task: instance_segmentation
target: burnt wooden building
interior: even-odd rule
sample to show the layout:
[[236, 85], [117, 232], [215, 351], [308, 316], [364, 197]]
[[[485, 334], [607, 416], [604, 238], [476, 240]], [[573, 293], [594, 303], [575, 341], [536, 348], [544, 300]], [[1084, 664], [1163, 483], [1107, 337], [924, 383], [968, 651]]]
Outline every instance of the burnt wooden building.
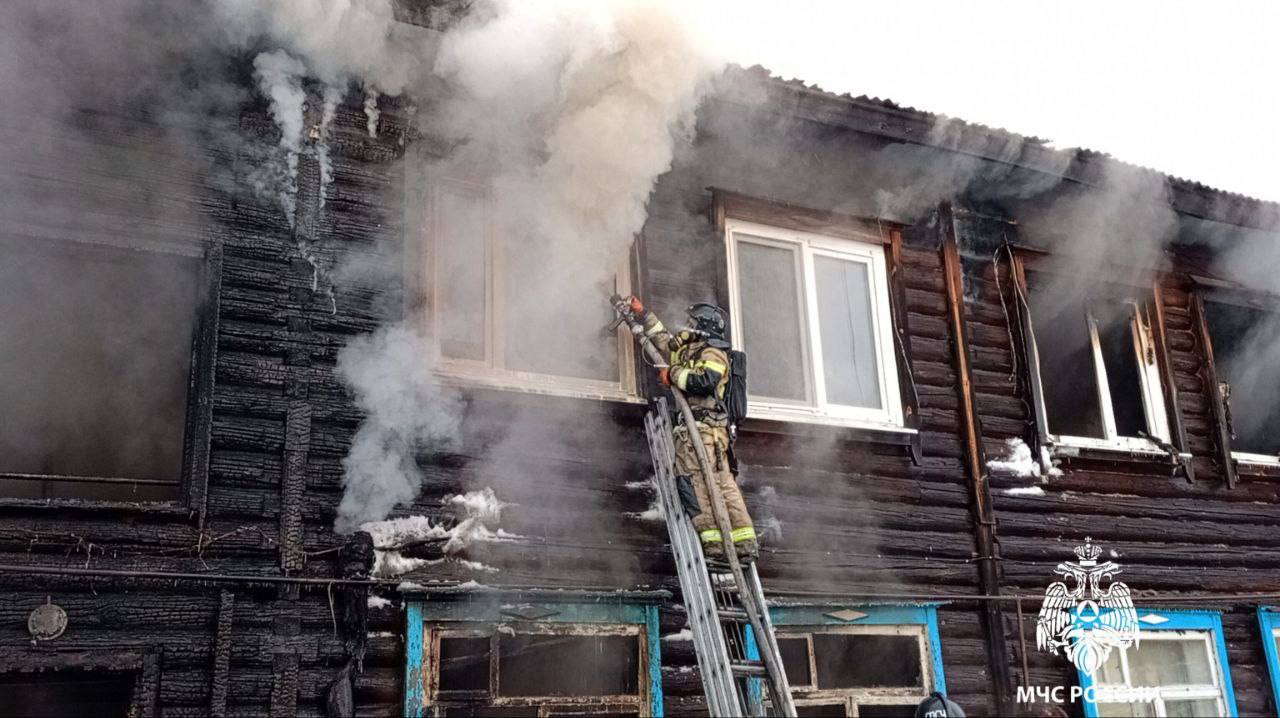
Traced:
[[[356, 96], [338, 108], [326, 141], [334, 178], [325, 186], [316, 152], [301, 154], [292, 223], [272, 200], [241, 191], [256, 160], [244, 147], [160, 140], [157, 119], [118, 108], [85, 110], [37, 139], [82, 161], [4, 167], [4, 187], [18, 196], [0, 226], [5, 416], [0, 434], [0, 713], [48, 709], [162, 715], [434, 715], [699, 714], [701, 689], [660, 515], [654, 516], [642, 417], [657, 385], [620, 336], [610, 355], [557, 369], [503, 337], [514, 309], [502, 292], [519, 268], [488, 222], [494, 191], [479, 178], [440, 171], [447, 147], [414, 126], [407, 103], [383, 100], [375, 137]], [[1089, 538], [1121, 567], [1142, 619], [1142, 648], [1114, 654], [1092, 681], [1157, 689], [1132, 715], [1276, 714], [1279, 573], [1280, 449], [1269, 430], [1279, 371], [1253, 340], [1270, 332], [1275, 287], [1222, 269], [1240, 248], [1272, 246], [1279, 207], [1037, 141], [871, 99], [837, 96], [755, 70], [732, 69], [699, 108], [696, 138], [655, 185], [644, 225], [611, 288], [640, 295], [672, 324], [691, 301], [714, 301], [731, 310], [734, 341], [751, 354], [752, 413], [738, 441], [743, 487], [763, 538], [761, 567], [798, 704], [807, 715], [906, 716], [929, 691], [941, 689], [973, 715], [1035, 713], [1018, 688], [1081, 685], [1073, 665], [1036, 647], [1036, 612], [1056, 566]], [[355, 337], [399, 321], [436, 338], [427, 357], [457, 422], [458, 438], [417, 457], [425, 479], [417, 499], [394, 510], [411, 540], [392, 545], [393, 525], [345, 536], [334, 532], [346, 457], [364, 416], [336, 371], [337, 353]], [[245, 136], [275, 141], [266, 101], [249, 100], [229, 123]], [[1068, 714], [1122, 714], [1131, 706], [1067, 703]], [[469, 521], [484, 524], [483, 539], [441, 547]], [[554, 320], [541, 327], [552, 346], [566, 342]], [[10, 129], [6, 142], [36, 142], [30, 132]], [[315, 91], [307, 122], [320, 122]]]

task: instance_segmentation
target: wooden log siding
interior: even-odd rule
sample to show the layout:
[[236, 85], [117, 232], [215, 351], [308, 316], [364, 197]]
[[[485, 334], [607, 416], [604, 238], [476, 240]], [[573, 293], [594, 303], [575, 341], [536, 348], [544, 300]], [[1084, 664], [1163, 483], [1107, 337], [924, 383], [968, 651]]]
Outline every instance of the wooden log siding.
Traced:
[[[1177, 409], [1183, 420], [1187, 451], [1193, 454], [1194, 475], [1171, 475], [1167, 461], [1138, 460], [1122, 454], [1099, 453], [1063, 465], [1063, 475], [1042, 480], [992, 475], [993, 501], [999, 526], [1004, 586], [1011, 592], [1039, 595], [1053, 579], [1051, 564], [1072, 558], [1071, 549], [1089, 535], [1122, 567], [1120, 576], [1140, 597], [1142, 591], [1219, 593], [1225, 597], [1216, 606], [1211, 599], [1206, 607], [1225, 609], [1231, 673], [1241, 714], [1274, 712], [1256, 628], [1248, 624], [1253, 608], [1226, 598], [1230, 593], [1273, 590], [1280, 586], [1280, 557], [1272, 547], [1271, 529], [1277, 518], [1277, 487], [1272, 483], [1244, 481], [1228, 490], [1218, 458], [1208, 383], [1201, 375], [1206, 362], [1191, 310], [1191, 294], [1171, 280], [1158, 290], [1170, 378], [1176, 386]], [[994, 266], [980, 278], [978, 291], [971, 293], [971, 321], [1000, 325], [1000, 331], [970, 333], [975, 348], [974, 375], [990, 374], [993, 380], [983, 385], [976, 402], [990, 456], [1003, 456], [1005, 439], [1028, 435], [1014, 429], [1036, 422], [1029, 403], [1019, 401], [1017, 383], [1004, 381], [1009, 367], [981, 357], [1000, 357], [999, 351], [977, 352], [987, 342], [994, 351], [1008, 344], [994, 273]], [[1026, 642], [1029, 675], [1019, 675], [1015, 682], [1036, 685], [1074, 684], [1075, 673], [1066, 662], [1035, 649], [1034, 620], [1039, 602], [1025, 602], [1024, 633], [1019, 641], [1016, 623], [1008, 628], [1016, 650]], [[988, 416], [1014, 418], [1007, 431], [987, 427]], [[1043, 495], [1008, 491], [1035, 486]], [[1014, 665], [1023, 674], [1020, 656]]]
[[[321, 212], [315, 193], [303, 196], [303, 221], [294, 232], [272, 201], [227, 192], [234, 182], [206, 182], [199, 196], [208, 241], [220, 250], [215, 364], [198, 393], [211, 418], [204, 520], [184, 508], [101, 506], [66, 509], [0, 503], [0, 564], [258, 576], [340, 577], [333, 524], [341, 494], [342, 463], [362, 418], [335, 372], [336, 354], [352, 336], [375, 328], [401, 300], [396, 283], [354, 281], [331, 288], [298, 254], [302, 238], [324, 271], [350, 260], [398, 272], [406, 206], [397, 163], [407, 131], [399, 108], [384, 98], [378, 139], [368, 138], [358, 97], [339, 108], [329, 143], [335, 175]], [[773, 595], [835, 599], [862, 593], [981, 595], [972, 508], [974, 457], [1003, 457], [1006, 439], [1029, 436], [1036, 424], [1027, 394], [1014, 305], [999, 301], [1009, 266], [966, 265], [962, 332], [967, 338], [969, 393], [957, 362], [946, 267], [936, 242], [905, 229], [893, 252], [893, 286], [918, 401], [918, 462], [903, 445], [868, 433], [777, 422], [749, 421], [739, 443], [744, 494], [764, 536], [763, 579]], [[1216, 454], [1211, 384], [1203, 378], [1205, 354], [1186, 289], [1167, 282], [1161, 292], [1168, 363], [1195, 468], [1195, 478], [1171, 477], [1167, 465], [1106, 454], [1080, 457], [1047, 481], [989, 475], [990, 508], [999, 527], [1002, 592], [1038, 594], [1085, 534], [1117, 552], [1124, 578], [1136, 591], [1225, 592], [1280, 588], [1280, 546], [1274, 537], [1280, 482], [1274, 471], [1241, 467], [1239, 484], [1229, 490]], [[489, 486], [509, 504], [500, 525], [523, 539], [475, 546], [458, 557], [405, 574], [404, 580], [478, 580], [487, 584], [678, 589], [662, 523], [638, 518], [653, 502], [645, 488], [627, 488], [649, 472], [641, 426], [642, 406], [468, 389], [460, 446], [419, 458], [425, 481], [421, 496], [395, 512], [455, 521], [448, 495]], [[119, 661], [154, 654], [157, 712], [169, 715], [322, 715], [325, 692], [353, 655], [336, 622], [341, 602], [321, 588], [5, 574], [0, 592], [0, 646], [15, 661], [50, 655], [48, 648], [111, 653]], [[825, 99], [820, 108], [786, 105], [768, 110], [770, 119], [736, 126], [730, 119], [754, 109], [709, 103], [700, 140], [654, 188], [634, 270], [648, 302], [671, 319], [693, 300], [727, 301], [728, 276], [710, 186], [821, 212], [856, 206], [868, 192], [854, 170], [875, 157]], [[938, 608], [941, 647], [950, 695], [974, 715], [993, 713], [1002, 669], [1033, 685], [1072, 684], [1075, 677], [1063, 660], [1022, 646], [1011, 606], [1004, 613], [1005, 658], [996, 661], [980, 602], [956, 600]], [[359, 715], [401, 714], [404, 617], [396, 592], [381, 590], [393, 605], [369, 609], [367, 645], [353, 684]], [[1240, 710], [1274, 711], [1251, 607], [1236, 606], [1223, 617]], [[690, 645], [663, 640], [665, 708], [673, 716], [704, 711]], [[33, 650], [25, 623], [29, 611], [49, 599], [68, 610], [65, 636]], [[263, 103], [245, 110], [240, 127], [274, 145], [275, 128]], [[684, 625], [676, 600], [662, 608], [663, 634], [669, 637]], [[318, 192], [314, 157], [303, 156], [299, 185]], [[249, 159], [217, 156], [226, 172], [246, 171]], [[482, 562], [498, 571], [476, 571], [458, 558]], [[1033, 630], [1033, 616], [1024, 616], [1022, 639]], [[1035, 485], [1044, 495], [1006, 492]], [[977, 452], [964, 438], [977, 428]], [[967, 394], [977, 416], [963, 416]]]
[[[272, 200], [227, 193], [234, 171], [247, 171], [252, 162], [227, 159], [198, 187], [205, 237], [219, 257], [211, 266], [221, 295], [211, 298], [217, 322], [206, 323], [220, 354], [206, 375], [199, 375], [189, 408], [210, 413], [209, 447], [195, 446], [192, 461], [208, 465], [208, 489], [190, 498], [194, 510], [93, 506], [65, 510], [0, 503], [0, 563], [33, 565], [279, 576], [284, 565], [300, 576], [336, 575], [330, 550], [341, 542], [331, 531], [339, 491], [341, 448], [331, 449], [333, 435], [353, 430], [359, 417], [332, 371], [337, 350], [354, 334], [376, 327], [381, 317], [370, 304], [374, 288], [340, 287], [334, 292], [337, 314], [324, 292], [311, 293], [311, 265], [298, 262], [296, 239]], [[113, 578], [39, 577], [5, 574], [0, 581], [0, 647], [17, 661], [32, 665], [33, 655], [61, 655], [66, 665], [86, 650], [101, 656], [154, 655], [156, 715], [323, 715], [324, 693], [350, 655], [336, 632], [328, 594], [322, 587], [282, 596], [270, 588], [197, 583]], [[384, 101], [380, 138], [368, 139], [359, 97], [339, 109], [330, 148], [336, 174], [324, 209], [308, 230], [323, 268], [333, 267], [346, 255], [376, 256], [375, 243], [398, 239], [402, 207], [394, 165], [404, 124], [395, 107]], [[34, 649], [26, 629], [27, 614], [50, 599], [68, 613], [68, 628], [61, 638]], [[260, 129], [264, 142], [274, 143], [274, 127], [264, 105], [248, 108], [243, 126]], [[318, 185], [314, 157], [303, 157], [300, 184]], [[131, 146], [127, 137], [102, 137], [103, 143]], [[152, 127], [124, 123], [120, 133]]]

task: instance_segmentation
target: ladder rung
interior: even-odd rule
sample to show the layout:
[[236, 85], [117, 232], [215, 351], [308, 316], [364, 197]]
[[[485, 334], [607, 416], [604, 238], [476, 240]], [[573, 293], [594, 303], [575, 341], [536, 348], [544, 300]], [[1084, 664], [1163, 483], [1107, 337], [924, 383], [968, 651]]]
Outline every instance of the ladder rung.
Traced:
[[731, 669], [734, 675], [756, 677], [766, 677], [768, 673], [764, 664], [759, 661], [735, 661], [731, 663]]
[[749, 617], [746, 611], [742, 609], [728, 608], [717, 608], [717, 614], [722, 621], [745, 623], [749, 623]]

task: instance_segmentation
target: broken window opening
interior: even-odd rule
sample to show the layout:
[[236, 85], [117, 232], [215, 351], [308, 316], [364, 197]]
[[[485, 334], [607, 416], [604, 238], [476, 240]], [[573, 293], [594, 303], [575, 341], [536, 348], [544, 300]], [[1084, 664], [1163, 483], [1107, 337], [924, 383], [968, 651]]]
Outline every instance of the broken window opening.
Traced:
[[184, 448], [202, 281], [203, 260], [193, 252], [161, 251], [68, 241], [0, 240], [0, 341], [0, 404], [6, 408], [5, 422], [0, 422], [0, 497], [29, 499], [83, 499], [129, 501], [162, 501], [178, 499], [184, 476]]
[[1029, 305], [1033, 326], [1036, 366], [1035, 380], [1040, 383], [1050, 439], [1063, 444], [1150, 451], [1156, 450], [1155, 441], [1168, 442], [1169, 429], [1151, 326], [1150, 304], [1135, 294], [1111, 287], [1094, 288], [1089, 294], [1065, 286], [1062, 278], [1028, 273]]
[[0, 714], [9, 718], [44, 718], [48, 716], [124, 716], [130, 713], [136, 678], [131, 672], [74, 671], [68, 670], [31, 673], [0, 674]]
[[[437, 369], [443, 374], [481, 385], [603, 398], [628, 398], [635, 394], [632, 339], [621, 326], [612, 336], [603, 331], [614, 319], [605, 297], [630, 294], [629, 257], [605, 258], [598, 262], [578, 257], [578, 248], [566, 247], [552, 239], [518, 235], [528, 228], [502, 226], [498, 216], [499, 206], [486, 183], [443, 177], [433, 184], [428, 219], [430, 243], [426, 258], [425, 288], [429, 295], [429, 334], [434, 339]], [[584, 266], [615, 266], [606, 276], [590, 277]]]
[[1204, 301], [1205, 319], [1208, 326], [1218, 380], [1222, 384], [1223, 398], [1229, 413], [1232, 449], [1237, 458], [1257, 461], [1280, 462], [1280, 435], [1278, 431], [1280, 404], [1280, 313], [1222, 301]]
[[437, 686], [428, 700], [445, 715], [475, 716], [603, 714], [624, 716], [641, 714], [647, 703], [647, 651], [640, 627], [623, 625], [529, 623], [525, 624], [444, 624], [432, 629], [433, 643], [428, 647], [427, 664]]
[[918, 703], [935, 687], [926, 625], [813, 626], [778, 626], [778, 641], [785, 669], [795, 697], [798, 716], [912, 716]]
[[730, 219], [725, 224], [728, 261], [733, 344], [752, 356], [751, 414], [776, 419], [823, 421], [880, 428], [901, 428], [903, 417], [884, 248], [874, 236], [860, 241]]

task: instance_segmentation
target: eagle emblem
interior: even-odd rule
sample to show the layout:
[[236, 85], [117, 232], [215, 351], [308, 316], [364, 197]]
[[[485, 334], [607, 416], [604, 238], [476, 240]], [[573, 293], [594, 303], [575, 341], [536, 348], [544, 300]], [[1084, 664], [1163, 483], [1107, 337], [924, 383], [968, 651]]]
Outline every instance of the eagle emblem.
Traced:
[[1054, 571], [1066, 580], [1056, 581], [1048, 587], [1039, 614], [1036, 629], [1037, 648], [1056, 654], [1061, 653], [1086, 675], [1092, 676], [1115, 648], [1123, 649], [1138, 642], [1139, 634], [1138, 616], [1128, 587], [1123, 582], [1111, 581], [1105, 588], [1102, 584], [1120, 572], [1119, 566], [1111, 561], [1097, 562], [1102, 550], [1087, 537], [1085, 545], [1074, 547], [1077, 562], [1064, 561]]

